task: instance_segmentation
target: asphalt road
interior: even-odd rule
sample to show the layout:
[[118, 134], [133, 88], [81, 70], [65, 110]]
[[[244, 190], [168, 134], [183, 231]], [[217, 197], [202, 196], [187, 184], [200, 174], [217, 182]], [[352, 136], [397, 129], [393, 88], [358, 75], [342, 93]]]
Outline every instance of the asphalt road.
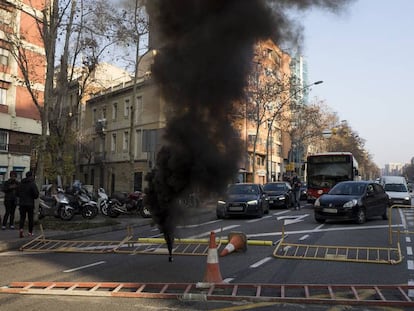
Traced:
[[[207, 265], [205, 256], [174, 256], [174, 261], [169, 263], [167, 255], [128, 254], [44, 253], [6, 252], [0, 254], [0, 268], [1, 284], [8, 284], [14, 281], [45, 281], [138, 282], [193, 283], [203, 281]], [[414, 279], [411, 243], [407, 234], [399, 238], [404, 258], [400, 264], [381, 264], [274, 258], [273, 254], [275, 246], [248, 246], [246, 252], [235, 252], [218, 260], [223, 281], [231, 283], [314, 284], [408, 284]], [[284, 225], [285, 241], [291, 243], [300, 243], [312, 245], [368, 246], [376, 248], [388, 246], [389, 232], [388, 222], [380, 218], [372, 219], [363, 225], [357, 225], [350, 222], [329, 222], [322, 225], [314, 222], [311, 204], [299, 211], [289, 210], [271, 210], [270, 214], [260, 219], [236, 219], [216, 220], [214, 212], [194, 218], [178, 227], [178, 238], [208, 239], [211, 231], [215, 231], [217, 237], [226, 238], [230, 232], [243, 232], [251, 240], [278, 242], [282, 236], [282, 227], [287, 217], [294, 222]], [[160, 309], [165, 310], [210, 310], [233, 306], [233, 303], [215, 303], [211, 302], [129, 299], [119, 298], [26, 296], [1, 294], [0, 304], [10, 310], [22, 310], [32, 306], [32, 310], [43, 310], [45, 306], [53, 305], [55, 310], [74, 310], [79, 308], [93, 310], [109, 310], [114, 303], [120, 307], [116, 310], [130, 310], [135, 307], [144, 310]], [[398, 210], [393, 210], [393, 228], [411, 227], [411, 215]], [[121, 230], [83, 238], [99, 241], [122, 240], [127, 232]], [[158, 229], [149, 225], [134, 229], [134, 237], [161, 237]], [[305, 308], [299, 305], [276, 304], [278, 310], [295, 310]], [[254, 305], [256, 310], [275, 310], [275, 303], [264, 305]], [[310, 306], [305, 309], [330, 310], [329, 306]], [[245, 309], [253, 308], [251, 303], [243, 302]], [[357, 307], [346, 306], [347, 310], [358, 310]]]

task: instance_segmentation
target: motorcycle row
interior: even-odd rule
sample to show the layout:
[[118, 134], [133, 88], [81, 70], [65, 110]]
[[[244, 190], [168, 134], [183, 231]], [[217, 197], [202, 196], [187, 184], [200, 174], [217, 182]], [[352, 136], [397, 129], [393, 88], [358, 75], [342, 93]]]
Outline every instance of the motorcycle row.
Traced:
[[85, 219], [92, 219], [96, 217], [99, 212], [105, 216], [115, 218], [121, 215], [138, 215], [145, 218], [151, 217], [151, 212], [144, 204], [144, 193], [137, 191], [130, 193], [116, 192], [110, 198], [103, 188], [99, 188], [95, 194], [91, 192], [85, 187], [79, 184], [73, 186], [64, 190], [60, 187], [54, 187], [52, 184], [43, 186], [39, 198], [39, 218], [41, 219], [47, 216], [53, 216], [60, 219], [70, 221], [75, 215], [79, 214]]

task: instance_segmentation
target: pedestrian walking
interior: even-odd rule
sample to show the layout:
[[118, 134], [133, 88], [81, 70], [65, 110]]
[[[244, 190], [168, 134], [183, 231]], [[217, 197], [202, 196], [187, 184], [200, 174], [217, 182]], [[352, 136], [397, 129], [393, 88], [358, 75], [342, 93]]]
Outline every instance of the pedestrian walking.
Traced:
[[300, 196], [301, 182], [298, 176], [295, 174], [292, 179], [292, 185], [294, 196], [294, 205], [295, 209], [300, 210], [301, 206], [300, 205]]
[[10, 171], [10, 178], [3, 184], [4, 200], [5, 212], [2, 223], [2, 230], [5, 230], [7, 226], [7, 222], [9, 221], [9, 228], [14, 230], [14, 223], [15, 213], [17, 201], [17, 191], [19, 184], [17, 180], [17, 173], [14, 171]]
[[27, 214], [28, 220], [28, 235], [33, 236], [34, 215], [34, 211], [35, 201], [39, 196], [39, 191], [34, 181], [33, 173], [29, 170], [26, 174], [26, 178], [23, 179], [19, 185], [17, 194], [19, 198], [20, 219], [19, 228], [19, 235], [21, 239], [24, 236], [23, 231]]

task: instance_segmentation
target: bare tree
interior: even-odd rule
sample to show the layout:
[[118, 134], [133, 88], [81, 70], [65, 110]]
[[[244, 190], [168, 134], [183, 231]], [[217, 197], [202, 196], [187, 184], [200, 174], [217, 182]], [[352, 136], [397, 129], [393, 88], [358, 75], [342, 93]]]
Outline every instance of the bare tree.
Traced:
[[[46, 0], [41, 11], [33, 9], [32, 15], [35, 17], [37, 30], [41, 37], [45, 53], [45, 58], [41, 55], [34, 56], [25, 46], [25, 34], [11, 33], [7, 39], [11, 47], [11, 51], [23, 76], [24, 83], [39, 113], [42, 125], [42, 132], [39, 146], [37, 172], [39, 182], [43, 182], [44, 166], [44, 157], [48, 152], [50, 156], [50, 164], [55, 167], [55, 173], [62, 175], [68, 144], [72, 143], [71, 123], [76, 114], [80, 101], [76, 102], [74, 107], [67, 104], [67, 95], [75, 79], [79, 82], [79, 99], [84, 95], [88, 79], [95, 68], [104, 51], [120, 38], [117, 36], [119, 22], [123, 17], [115, 14], [115, 10], [104, 0], [95, 1], [89, 0]], [[44, 79], [44, 94], [43, 99], [36, 87], [36, 74], [45, 70], [45, 78], [41, 77], [42, 83]], [[81, 72], [77, 71], [77, 67], [82, 67]], [[56, 76], [56, 63], [59, 69]]]
[[[278, 68], [272, 72], [269, 67], [263, 68], [264, 61], [259, 57], [256, 58], [251, 75], [248, 78], [248, 82], [246, 91], [245, 116], [248, 122], [253, 125], [255, 133], [253, 140], [253, 149], [252, 158], [256, 159], [259, 140], [261, 129], [266, 128], [268, 129], [266, 136], [266, 161], [268, 161], [269, 145], [271, 129], [276, 122], [282, 123], [282, 119], [287, 118], [289, 105], [289, 92], [290, 88], [289, 77], [281, 73]], [[252, 171], [254, 177], [256, 173], [256, 161], [252, 160]]]

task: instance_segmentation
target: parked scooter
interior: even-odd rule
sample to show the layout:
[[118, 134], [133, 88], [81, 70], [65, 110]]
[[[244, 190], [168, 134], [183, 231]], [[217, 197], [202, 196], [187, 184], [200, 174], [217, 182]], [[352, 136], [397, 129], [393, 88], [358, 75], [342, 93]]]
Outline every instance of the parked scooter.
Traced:
[[144, 195], [141, 191], [136, 191], [129, 194], [119, 192], [114, 194], [109, 201], [108, 208], [108, 216], [113, 217], [117, 217], [122, 214], [131, 215], [139, 215], [145, 218], [151, 217], [151, 213], [149, 209], [143, 204], [144, 200]]
[[69, 205], [69, 200], [64, 193], [63, 189], [59, 187], [57, 188], [56, 193], [53, 193], [52, 184], [44, 186], [39, 197], [39, 220], [47, 216], [54, 216], [63, 220], [70, 220], [74, 217], [75, 211], [73, 207]]
[[69, 200], [69, 205], [73, 207], [75, 211], [75, 214], [81, 214], [83, 218], [87, 219], [91, 219], [97, 216], [98, 210], [97, 202], [93, 201], [89, 195], [88, 191], [82, 186], [78, 188], [73, 186], [71, 189], [67, 189], [65, 193]]
[[97, 204], [100, 211], [103, 215], [108, 216], [108, 208], [109, 198], [105, 191], [102, 187], [100, 187], [97, 192]]

